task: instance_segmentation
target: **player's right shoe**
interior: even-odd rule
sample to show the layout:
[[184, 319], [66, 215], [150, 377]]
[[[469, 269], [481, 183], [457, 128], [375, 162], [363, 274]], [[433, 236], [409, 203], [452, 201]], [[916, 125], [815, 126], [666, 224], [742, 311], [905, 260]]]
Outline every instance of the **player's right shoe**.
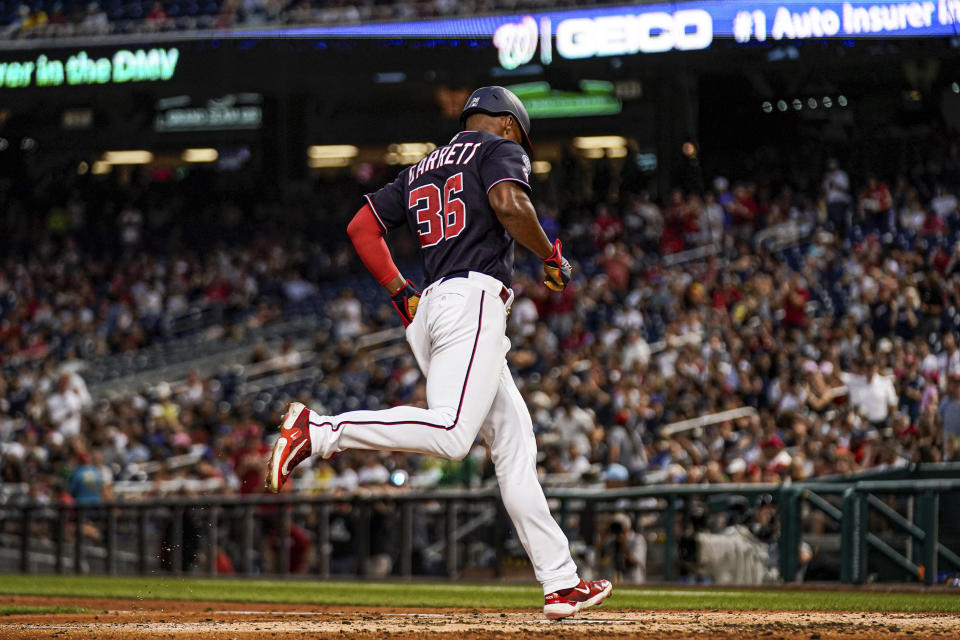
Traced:
[[548, 594], [545, 597], [544, 613], [548, 619], [561, 619], [575, 614], [584, 609], [599, 605], [610, 596], [612, 589], [611, 583], [607, 580], [599, 580], [588, 582], [581, 579], [579, 584], [573, 587]]
[[311, 455], [312, 451], [309, 432], [309, 409], [301, 403], [295, 402], [289, 405], [280, 426], [280, 435], [274, 445], [269, 464], [267, 483], [267, 488], [274, 493], [278, 493], [291, 474], [294, 467]]

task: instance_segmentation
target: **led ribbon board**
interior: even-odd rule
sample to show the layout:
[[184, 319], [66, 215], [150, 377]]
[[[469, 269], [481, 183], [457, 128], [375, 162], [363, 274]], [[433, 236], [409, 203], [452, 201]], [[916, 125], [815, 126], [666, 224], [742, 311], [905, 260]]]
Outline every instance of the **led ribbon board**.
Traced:
[[42, 52], [30, 61], [0, 62], [0, 88], [49, 87], [116, 84], [135, 82], [147, 82], [168, 81], [173, 77], [179, 60], [179, 49], [152, 48], [154, 49], [118, 50], [110, 56], [92, 57], [84, 50], [71, 55], [49, 56]]
[[226, 37], [380, 38], [385, 39], [408, 38], [491, 38], [504, 68], [511, 69], [534, 61], [538, 50], [540, 64], [550, 64], [555, 54], [565, 59], [707, 49], [715, 38], [732, 38], [739, 42], [817, 38], [910, 37], [955, 36], [960, 28], [960, 0], [926, 0], [903, 2], [846, 2], [835, 0], [816, 2], [793, 2], [693, 0], [685, 2], [603, 7], [591, 9], [377, 24], [248, 30], [217, 34]]
[[515, 85], [507, 87], [522, 100], [531, 119], [588, 116], [615, 115], [622, 111], [622, 102], [614, 96], [614, 87], [612, 82], [592, 80], [580, 80], [580, 92], [553, 90], [547, 82], [534, 82]]

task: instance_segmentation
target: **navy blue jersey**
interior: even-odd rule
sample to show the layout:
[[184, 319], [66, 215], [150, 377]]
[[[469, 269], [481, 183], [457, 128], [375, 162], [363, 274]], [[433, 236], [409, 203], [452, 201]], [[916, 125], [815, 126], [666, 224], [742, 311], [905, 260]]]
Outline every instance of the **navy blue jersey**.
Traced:
[[521, 145], [487, 132], [465, 131], [459, 133], [446, 145], [436, 149], [418, 163], [405, 168], [394, 181], [373, 194], [365, 196], [385, 231], [406, 224], [419, 240], [425, 277], [424, 286], [453, 273], [467, 270], [481, 272], [496, 278], [508, 286], [512, 279], [515, 243], [500, 223], [488, 200], [488, 193], [496, 184], [508, 180], [516, 182], [529, 192], [530, 161]]

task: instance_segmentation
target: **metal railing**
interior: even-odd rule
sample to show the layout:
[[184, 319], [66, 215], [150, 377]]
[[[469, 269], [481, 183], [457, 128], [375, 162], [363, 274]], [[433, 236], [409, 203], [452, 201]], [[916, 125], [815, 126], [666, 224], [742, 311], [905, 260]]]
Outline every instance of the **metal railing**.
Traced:
[[[793, 581], [798, 571], [797, 552], [800, 541], [800, 505], [803, 500], [841, 526], [841, 553], [840, 578], [842, 582], [861, 584], [867, 581], [869, 573], [869, 551], [873, 550], [918, 580], [929, 585], [935, 582], [941, 559], [960, 573], [960, 556], [939, 542], [940, 494], [960, 492], [960, 479], [858, 481], [852, 484], [811, 483], [782, 488], [780, 492], [781, 546], [786, 552], [781, 555], [781, 575], [786, 580]], [[906, 553], [900, 553], [870, 530], [871, 509], [893, 527], [908, 536]], [[892, 495], [909, 496], [909, 517], [905, 517], [877, 496]], [[829, 495], [841, 496], [842, 502], [839, 508], [824, 498]]]
[[662, 426], [661, 433], [666, 437], [714, 424], [727, 421], [731, 421], [742, 418], [757, 415], [756, 409], [752, 407], [746, 406], [672, 423]]
[[[219, 562], [224, 546], [239, 550], [232, 555], [239, 562], [232, 572], [244, 575], [271, 573], [283, 575], [291, 573], [291, 550], [297, 539], [293, 528], [309, 527], [316, 558], [313, 568], [320, 577], [330, 577], [334, 536], [331, 521], [336, 509], [348, 505], [361, 525], [370, 521], [378, 504], [390, 504], [398, 520], [394, 529], [399, 575], [413, 576], [415, 507], [428, 503], [442, 533], [434, 550], [443, 549], [443, 574], [452, 579], [458, 576], [457, 542], [488, 520], [493, 505], [498, 516], [502, 507], [496, 491], [449, 490], [445, 491], [351, 496], [347, 499], [330, 496], [279, 496], [261, 495], [150, 499], [141, 502], [111, 501], [90, 505], [0, 505], [0, 548], [15, 548], [19, 572], [30, 573], [40, 567], [57, 572], [118, 574], [118, 559], [132, 565], [124, 573], [146, 574], [161, 569], [178, 576], [188, 571], [215, 574], [224, 572]], [[370, 574], [371, 541], [367, 527], [357, 526], [355, 573], [362, 576]], [[276, 557], [268, 568], [258, 556], [268, 546]], [[102, 564], [95, 569], [91, 558]], [[49, 532], [50, 536], [38, 535], [38, 531]], [[121, 537], [126, 550], [120, 550]], [[460, 524], [463, 515], [470, 519]]]
[[[495, 489], [352, 495], [219, 496], [146, 499], [141, 502], [119, 500], [92, 505], [0, 504], [0, 569], [25, 572], [138, 573], [276, 575], [305, 572], [324, 578], [338, 573], [367, 577], [428, 575], [441, 576], [503, 577], [526, 561], [522, 550], [511, 534], [509, 520]], [[941, 475], [940, 479], [857, 480], [843, 479], [786, 485], [766, 484], [672, 485], [605, 489], [547, 489], [554, 515], [576, 548], [592, 549], [602, 540], [615, 511], [651, 522], [645, 533], [654, 544], [649, 551], [648, 576], [675, 581], [687, 561], [678, 553], [680, 538], [689, 537], [691, 505], [699, 503], [721, 513], [735, 499], [755, 502], [765, 495], [776, 505], [780, 572], [786, 582], [800, 575], [799, 548], [813, 534], [803, 528], [811, 509], [824, 514], [841, 529], [840, 580], [857, 583], [869, 580], [871, 563], [883, 558], [920, 581], [932, 584], [941, 565], [960, 571], [960, 557], [941, 540], [943, 496], [960, 496], [960, 465], [917, 465], [911, 473], [918, 477]], [[899, 496], [909, 504], [906, 516], [901, 513], [878, 496]], [[345, 526], [351, 537], [344, 553]]]

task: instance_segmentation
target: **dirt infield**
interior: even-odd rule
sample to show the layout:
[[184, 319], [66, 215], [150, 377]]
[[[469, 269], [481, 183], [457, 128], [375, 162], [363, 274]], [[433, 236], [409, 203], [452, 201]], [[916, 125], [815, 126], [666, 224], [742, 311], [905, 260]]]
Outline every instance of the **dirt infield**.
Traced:
[[603, 608], [583, 613], [579, 617], [561, 622], [546, 621], [538, 611], [361, 608], [265, 604], [2, 596], [0, 604], [80, 607], [92, 610], [88, 614], [0, 615], [0, 638], [55, 638], [59, 640], [122, 639], [226, 640], [231, 639], [329, 639], [378, 640], [388, 638], [447, 640], [479, 640], [532, 638], [556, 638], [566, 640], [621, 638], [688, 640], [711, 638], [740, 638], [824, 640], [871, 638], [921, 640], [959, 636], [960, 617], [942, 614], [805, 612], [683, 611], [631, 611]]

